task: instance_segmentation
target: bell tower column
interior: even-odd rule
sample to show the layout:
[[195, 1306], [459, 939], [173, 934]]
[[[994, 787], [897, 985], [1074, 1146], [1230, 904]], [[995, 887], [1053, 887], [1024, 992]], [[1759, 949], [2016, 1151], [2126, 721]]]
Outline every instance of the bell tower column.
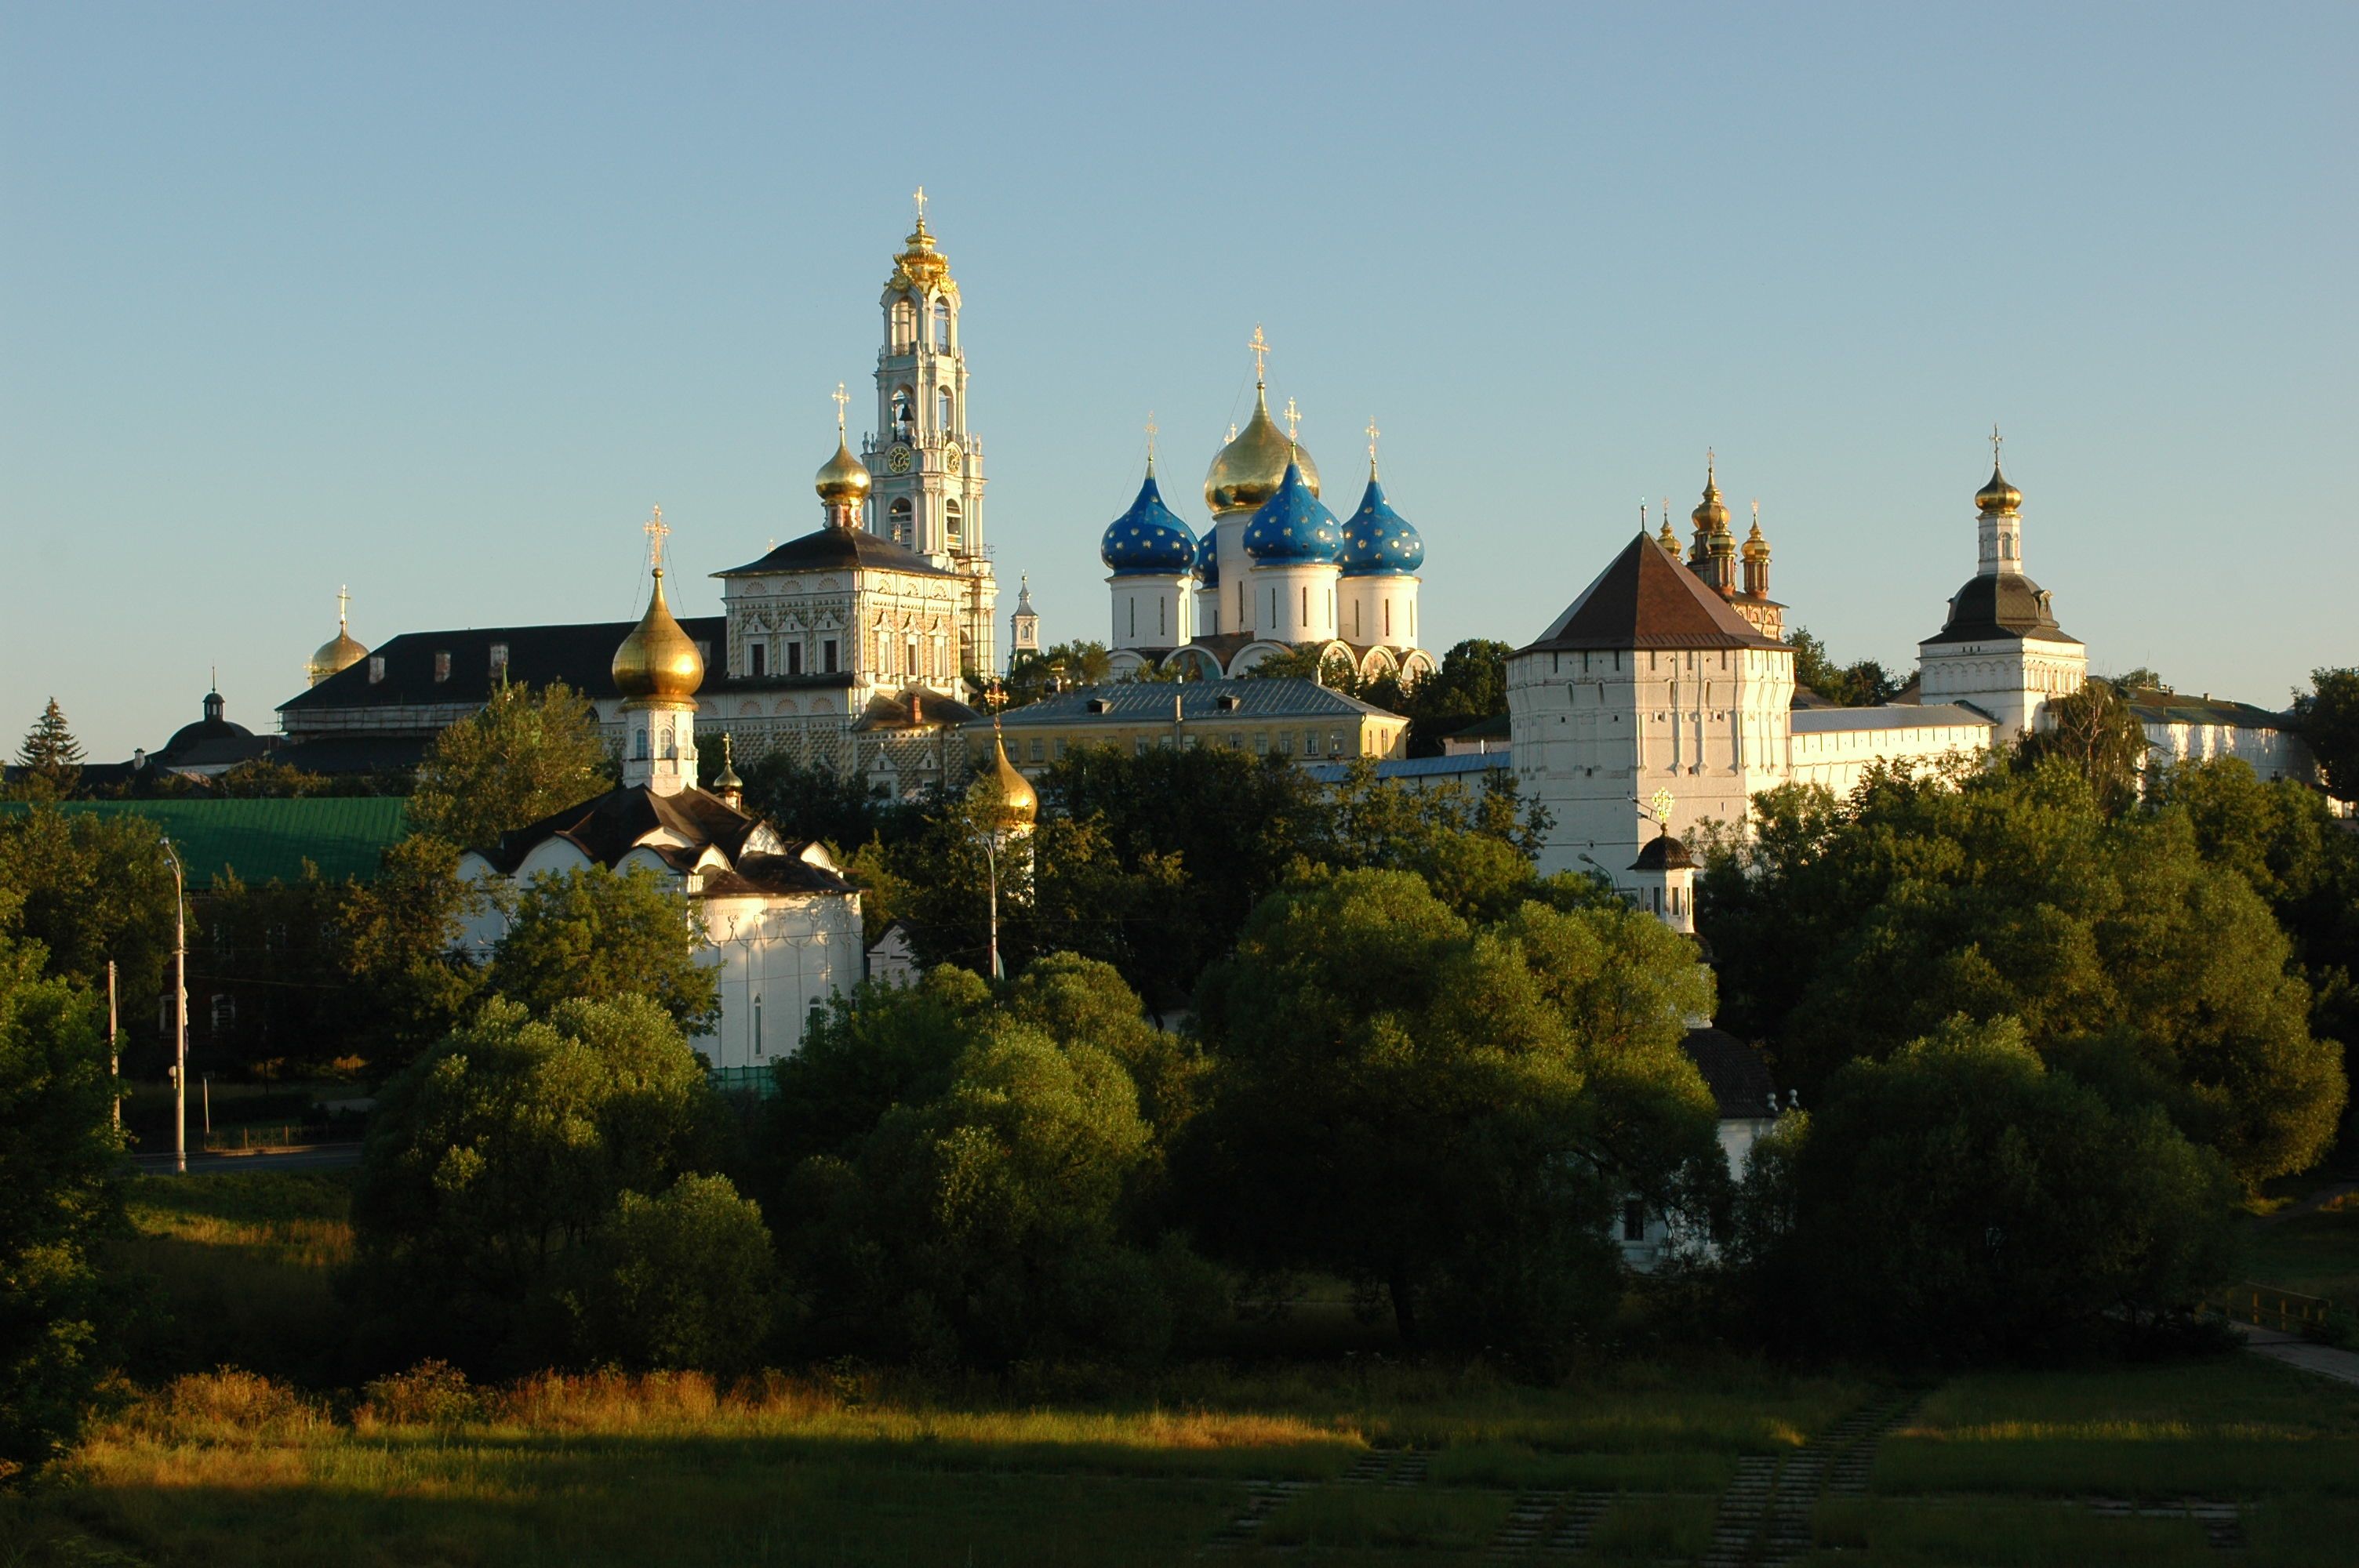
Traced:
[[960, 337], [961, 292], [926, 221], [923, 187], [915, 193], [917, 219], [881, 295], [884, 337], [876, 368], [877, 432], [864, 444], [864, 458], [875, 480], [871, 529], [967, 580], [960, 614], [960, 655], [963, 667], [985, 675], [997, 667], [995, 582], [984, 535], [983, 458], [967, 422], [967, 375]]

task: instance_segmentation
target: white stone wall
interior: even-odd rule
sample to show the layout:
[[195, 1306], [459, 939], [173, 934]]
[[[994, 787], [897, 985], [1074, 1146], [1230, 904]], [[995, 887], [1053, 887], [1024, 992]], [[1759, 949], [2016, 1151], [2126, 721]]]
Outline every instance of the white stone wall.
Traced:
[[2150, 766], [2166, 768], [2177, 762], [2232, 757], [2243, 759], [2263, 782], [2283, 778], [2311, 783], [2316, 771], [2311, 753], [2297, 733], [2288, 730], [2219, 723], [2151, 722], [2142, 725], [2149, 748], [2147, 761]]
[[1986, 723], [1896, 726], [1886, 729], [1811, 729], [1812, 709], [1797, 712], [1791, 723], [1790, 777], [1795, 784], [1824, 786], [1839, 798], [1847, 796], [1876, 762], [1939, 762], [1951, 757], [1976, 755], [1990, 749], [1995, 727]]
[[1793, 689], [1793, 654], [1782, 648], [1527, 652], [1509, 662], [1507, 694], [1515, 768], [1523, 797], [1545, 806], [1554, 822], [1538, 860], [1542, 874], [1599, 866], [1619, 876], [1655, 829], [1642, 804], [1665, 789], [1674, 797], [1669, 830], [1684, 839], [1707, 819], [1736, 824], [1746, 820], [1751, 795], [1784, 781], [1788, 768], [1788, 718]]
[[1191, 600], [1195, 597], [1189, 589], [1189, 579], [1180, 574], [1122, 573], [1108, 576], [1112, 607], [1111, 649], [1168, 649], [1190, 642], [1194, 634]]

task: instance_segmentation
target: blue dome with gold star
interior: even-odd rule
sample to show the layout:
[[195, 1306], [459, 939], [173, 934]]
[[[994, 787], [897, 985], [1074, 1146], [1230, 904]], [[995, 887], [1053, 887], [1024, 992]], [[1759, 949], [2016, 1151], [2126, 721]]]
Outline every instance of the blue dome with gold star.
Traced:
[[1419, 533], [1390, 506], [1380, 483], [1372, 471], [1364, 497], [1357, 510], [1343, 524], [1344, 545], [1340, 557], [1343, 576], [1411, 575], [1421, 568], [1425, 548]]
[[1206, 589], [1217, 588], [1221, 582], [1218, 544], [1218, 526], [1216, 523], [1197, 545], [1195, 561], [1196, 573], [1200, 585]]
[[1145, 574], [1168, 575], [1190, 571], [1196, 550], [1192, 533], [1162, 501], [1151, 466], [1136, 499], [1127, 511], [1108, 525], [1102, 538], [1101, 559], [1116, 575]]
[[1343, 529], [1332, 512], [1313, 494], [1298, 462], [1289, 461], [1277, 492], [1254, 514], [1243, 534], [1243, 548], [1256, 563], [1277, 565], [1333, 562], [1343, 546]]

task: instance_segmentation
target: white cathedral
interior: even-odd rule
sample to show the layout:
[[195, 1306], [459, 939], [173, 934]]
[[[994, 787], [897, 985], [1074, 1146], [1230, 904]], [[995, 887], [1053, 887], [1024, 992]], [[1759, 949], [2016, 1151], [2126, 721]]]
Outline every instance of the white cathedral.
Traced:
[[1134, 503], [1104, 529], [1099, 547], [1112, 597], [1111, 669], [1117, 678], [1151, 668], [1213, 680], [1244, 674], [1273, 655], [1308, 645], [1321, 648], [1322, 665], [1341, 660], [1364, 680], [1389, 675], [1411, 685], [1434, 667], [1419, 641], [1418, 596], [1425, 551], [1422, 536], [1391, 506], [1377, 475], [1375, 425], [1370, 425], [1368, 482], [1357, 510], [1342, 521], [1321, 500], [1320, 470], [1299, 440], [1296, 411], [1288, 400], [1288, 430], [1281, 434], [1268, 408], [1266, 367], [1268, 343], [1256, 328], [1256, 408], [1212, 460], [1201, 491], [1213, 525], [1200, 538], [1164, 500], [1158, 484], [1150, 444], [1146, 477]]

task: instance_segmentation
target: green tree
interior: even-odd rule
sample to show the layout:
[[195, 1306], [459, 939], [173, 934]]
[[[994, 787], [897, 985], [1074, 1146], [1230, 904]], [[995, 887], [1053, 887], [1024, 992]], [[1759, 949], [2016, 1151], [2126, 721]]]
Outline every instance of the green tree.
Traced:
[[1294, 678], [1311, 680], [1348, 695], [1357, 695], [1360, 684], [1356, 669], [1348, 654], [1327, 644], [1310, 643], [1296, 645], [1282, 653], [1269, 654], [1244, 674], [1243, 678], [1260, 679]]
[[1012, 663], [1003, 685], [1009, 707], [1022, 707], [1039, 700], [1052, 692], [1103, 684], [1111, 679], [1110, 654], [1104, 644], [1094, 641], [1074, 640], [1016, 657]]
[[566, 1354], [575, 1330], [560, 1297], [560, 1264], [608, 1224], [625, 1193], [665, 1193], [680, 1174], [712, 1170], [721, 1150], [723, 1111], [673, 1021], [646, 997], [627, 995], [606, 1000], [566, 1000], [538, 1020], [514, 1001], [497, 998], [385, 1086], [367, 1139], [353, 1207], [356, 1250], [352, 1289], [375, 1314], [368, 1328], [380, 1354], [397, 1357], [438, 1354], [480, 1368], [514, 1371]]
[[611, 1215], [584, 1248], [564, 1301], [579, 1324], [580, 1343], [590, 1358], [638, 1369], [698, 1369], [724, 1374], [745, 1372], [759, 1363], [777, 1311], [777, 1283], [773, 1243], [759, 1209], [723, 1176], [686, 1174], [658, 1197], [624, 1191]]
[[2122, 815], [2137, 802], [2140, 777], [2148, 743], [2141, 724], [2130, 708], [2122, 688], [2104, 679], [2088, 679], [2079, 690], [2049, 703], [2043, 728], [2025, 733], [2016, 747], [2017, 766], [2030, 770], [2049, 757], [2062, 758], [2087, 782], [2101, 809], [2109, 816]]
[[[841, 857], [880, 837], [897, 842], [912, 835], [923, 819], [919, 809], [911, 805], [881, 797], [862, 778], [830, 768], [802, 766], [782, 750], [774, 750], [749, 762], [742, 771], [746, 812], [771, 826], [789, 842], [821, 841]], [[706, 766], [717, 770], [720, 752], [715, 747], [705, 752]]]
[[2313, 672], [2311, 691], [2296, 695], [2292, 708], [2303, 737], [2318, 764], [2327, 791], [2345, 803], [2359, 803], [2359, 666], [2318, 669]]
[[483, 708], [444, 730], [429, 747], [408, 812], [411, 830], [442, 838], [462, 848], [489, 848], [504, 834], [601, 793], [614, 781], [607, 747], [588, 698], [558, 681], [544, 688], [502, 683]]
[[2308, 988], [2288, 968], [2291, 949], [2268, 910], [2243, 878], [2206, 863], [2184, 812], [2105, 816], [2075, 765], [2055, 758], [2027, 773], [1982, 773], [1956, 782], [1899, 770], [1873, 773], [1848, 802], [1799, 790], [1763, 795], [1755, 843], [1714, 858], [1699, 901], [1699, 925], [1713, 935], [1727, 1026], [1773, 1041], [1783, 1079], [1810, 1096], [1853, 1056], [1879, 1060], [1956, 1014], [1979, 1022], [2014, 1016], [2044, 1057], [2158, 1098], [2190, 1137], [2219, 1152], [2241, 1179], [2255, 1183], [2309, 1165], [2329, 1141], [2346, 1092], [2335, 1046], [2310, 1034]]
[[42, 1465], [71, 1444], [106, 1365], [102, 1335], [108, 1314], [92, 1250], [119, 1224], [123, 1144], [110, 1119], [115, 1090], [90, 993], [44, 974], [41, 946], [14, 935], [12, 902], [0, 883], [0, 1190], [8, 1195], [0, 1211], [0, 1485]]
[[1408, 755], [1440, 755], [1443, 739], [1482, 720], [1503, 717], [1506, 712], [1506, 662], [1513, 650], [1508, 644], [1495, 640], [1473, 639], [1452, 645], [1431, 674], [1405, 686], [1397, 676], [1384, 676], [1340, 688], [1373, 705], [1409, 718]]
[[1878, 1352], [1919, 1362], [1968, 1361], [2083, 1346], [2190, 1315], [2200, 1297], [2233, 1269], [2231, 1207], [2236, 1187], [2217, 1158], [2189, 1144], [2156, 1106], [2117, 1108], [2094, 1090], [2045, 1066], [2012, 1019], [1951, 1021], [1881, 1063], [1855, 1062], [1835, 1076], [1795, 1149], [1780, 1149], [1755, 1169], [1743, 1206], [1759, 1212], [1739, 1233], [1754, 1238], [1771, 1322], [1818, 1348]]
[[227, 873], [197, 900], [197, 927], [192, 927], [189, 973], [190, 989], [232, 998], [228, 1017], [205, 1032], [200, 1049], [192, 1053], [192, 1070], [229, 1069], [266, 1079], [328, 1075], [364, 1065], [351, 1036], [366, 1023], [355, 1011], [345, 933], [353, 884], [327, 881], [308, 860], [297, 881], [250, 885]]
[[1784, 637], [1785, 643], [1794, 651], [1796, 684], [1843, 708], [1876, 706], [1887, 703], [1901, 687], [1877, 660], [1863, 659], [1843, 666], [1833, 665], [1821, 640], [1798, 625]]
[[414, 835], [386, 849], [376, 878], [354, 887], [345, 901], [339, 943], [353, 991], [344, 1045], [379, 1071], [399, 1068], [453, 1029], [483, 984], [483, 971], [459, 946], [466, 920], [485, 906], [485, 895], [457, 875], [458, 849], [440, 838]]
[[1200, 1234], [1215, 1252], [1254, 1271], [1328, 1271], [1385, 1293], [1405, 1340], [1506, 1348], [1537, 1369], [1549, 1369], [1607, 1314], [1619, 1291], [1619, 1261], [1607, 1226], [1626, 1194], [1662, 1212], [1708, 1216], [1715, 1181], [1725, 1181], [1712, 1101], [1680, 1046], [1688, 1015], [1710, 1011], [1710, 983], [1687, 944], [1657, 921], [1620, 905], [1564, 911], [1527, 903], [1504, 921], [1478, 926], [1455, 914], [1408, 872], [1355, 871], [1309, 879], [1268, 899], [1200, 991], [1200, 1024], [1212, 1065], [1207, 1106], [1190, 1126], [1174, 1179], [1191, 1197]]
[[871, 987], [817, 1023], [799, 1055], [780, 1065], [769, 1123], [774, 1148], [790, 1168], [777, 1213], [788, 1217], [794, 1276], [812, 1299], [811, 1349], [857, 1347], [933, 1362], [999, 1365], [1021, 1357], [1103, 1356], [1152, 1362], [1208, 1319], [1221, 1294], [1218, 1283], [1185, 1247], [1157, 1236], [1152, 1209], [1160, 1187], [1160, 1142], [1125, 1058], [1137, 1062], [1162, 1085], [1162, 1111], [1180, 1115], [1186, 1076], [1183, 1045], [1163, 1045], [1142, 1021], [1138, 999], [1102, 965], [1053, 954], [1036, 964], [1001, 1002], [973, 974], [943, 966], [913, 989]]
[[163, 989], [163, 972], [173, 945], [174, 881], [159, 849], [160, 832], [153, 820], [136, 815], [60, 810], [38, 804], [21, 812], [0, 813], [0, 886], [16, 890], [23, 899], [16, 917], [23, 935], [41, 945], [49, 972], [73, 980], [94, 993], [103, 995], [108, 959], [116, 961], [121, 1015], [131, 1019], [151, 1012]]
[[83, 754], [57, 700], [52, 696], [19, 746], [16, 762], [24, 773], [19, 782], [21, 791], [28, 799], [60, 799], [71, 792], [81, 775]]
[[569, 997], [612, 1000], [633, 994], [649, 999], [690, 1035], [710, 1031], [720, 1019], [719, 991], [712, 969], [702, 961], [704, 933], [690, 901], [667, 888], [644, 866], [618, 871], [593, 865], [575, 871], [537, 874], [518, 894], [505, 934], [495, 948], [485, 984], [490, 990], [521, 1004], [534, 1013], [546, 1013]]

